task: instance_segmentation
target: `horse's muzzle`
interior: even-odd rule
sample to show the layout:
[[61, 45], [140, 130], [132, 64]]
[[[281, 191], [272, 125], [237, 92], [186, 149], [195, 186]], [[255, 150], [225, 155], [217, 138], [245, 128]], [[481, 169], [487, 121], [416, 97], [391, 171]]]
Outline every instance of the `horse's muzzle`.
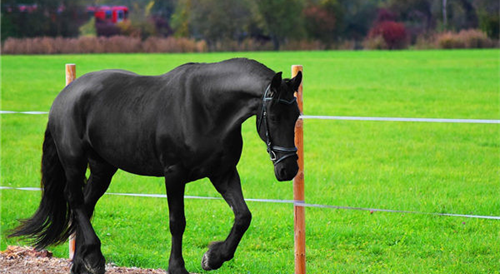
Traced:
[[297, 161], [297, 157], [290, 157], [275, 165], [275, 175], [278, 181], [288, 181], [293, 179], [296, 175], [299, 169]]

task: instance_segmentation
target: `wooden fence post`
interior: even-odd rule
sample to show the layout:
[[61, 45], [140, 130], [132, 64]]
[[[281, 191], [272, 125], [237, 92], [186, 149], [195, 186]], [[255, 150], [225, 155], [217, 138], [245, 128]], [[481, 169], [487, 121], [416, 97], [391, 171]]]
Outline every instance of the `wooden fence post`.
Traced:
[[[76, 65], [74, 64], [66, 64], [65, 66], [65, 70], [66, 86], [76, 79]], [[75, 251], [75, 234], [71, 234], [69, 238], [69, 260], [73, 260], [74, 255]]]
[[[305, 208], [299, 203], [304, 203], [305, 199], [304, 190], [304, 163], [303, 140], [303, 120], [299, 118], [296, 123], [295, 132], [295, 144], [298, 150], [298, 160], [299, 170], [293, 181], [293, 194], [295, 203], [294, 206], [294, 239], [295, 261], [295, 274], [306, 274], [306, 261], [305, 238]], [[296, 95], [298, 104], [301, 114], [303, 113], [303, 86], [301, 82]], [[295, 77], [298, 73], [303, 71], [302, 65], [292, 65], [292, 77]]]

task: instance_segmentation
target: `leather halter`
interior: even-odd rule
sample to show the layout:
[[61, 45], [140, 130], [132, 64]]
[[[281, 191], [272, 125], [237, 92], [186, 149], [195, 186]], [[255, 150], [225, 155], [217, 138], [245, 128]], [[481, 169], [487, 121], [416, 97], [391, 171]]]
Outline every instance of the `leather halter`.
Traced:
[[[267, 97], [272, 85], [268, 85], [264, 93], [262, 103], [262, 108], [260, 117], [258, 122], [257, 127], [258, 132], [260, 132], [260, 128], [263, 122], [264, 126], [266, 139], [267, 151], [270, 156], [270, 160], [276, 165], [287, 158], [294, 156], [297, 157], [297, 147], [285, 147], [274, 145], [272, 143], [270, 135], [268, 122], [267, 117], [267, 102], [273, 100], [273, 97]], [[283, 99], [279, 99], [278, 102], [283, 104], [292, 105], [296, 100], [295, 96], [292, 100], [288, 101]], [[277, 158], [276, 152], [279, 152], [283, 154], [280, 158]]]

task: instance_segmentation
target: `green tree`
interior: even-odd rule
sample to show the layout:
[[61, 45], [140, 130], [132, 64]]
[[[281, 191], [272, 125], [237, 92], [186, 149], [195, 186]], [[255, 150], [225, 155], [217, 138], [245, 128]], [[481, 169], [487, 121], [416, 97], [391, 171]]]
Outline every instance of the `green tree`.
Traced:
[[404, 22], [408, 25], [414, 26], [416, 28], [422, 29], [426, 31], [430, 31], [435, 29], [436, 25], [436, 17], [441, 18], [441, 1], [425, 0], [411, 0], [403, 1], [393, 0], [389, 0], [385, 6], [387, 8], [391, 11], [398, 15], [400, 21]]
[[192, 6], [191, 0], [179, 0], [175, 6], [175, 10], [171, 17], [171, 24], [175, 32], [175, 36], [180, 37], [187, 37], [191, 36], [190, 25], [190, 17]]
[[500, 36], [500, 2], [496, 0], [475, 0], [473, 3], [477, 11], [479, 23], [479, 27], [491, 38], [499, 40]]
[[89, 21], [81, 26], [80, 25], [79, 31], [79, 35], [82, 36], [86, 36], [93, 37], [97, 36], [97, 34], [95, 24], [95, 17], [92, 17]]
[[339, 0], [340, 9], [339, 13], [342, 14], [342, 20], [339, 20], [338, 24], [339, 32], [339, 38], [342, 40], [349, 40], [362, 41], [367, 35], [372, 24], [375, 20], [377, 15], [377, 9], [382, 1], [380, 0]]
[[304, 7], [304, 1], [298, 0], [257, 0], [252, 3], [254, 4], [253, 9], [254, 18], [264, 32], [272, 38], [275, 50], [279, 50], [281, 44], [288, 38], [298, 38], [302, 37], [304, 33], [303, 26], [303, 19], [301, 15]]
[[[474, 28], [478, 28], [479, 22], [477, 13], [476, 8], [473, 4], [473, 0], [460, 0], [456, 1], [442, 1], [443, 13], [446, 9], [446, 15], [443, 14], [442, 18], [442, 29], [457, 30]], [[439, 19], [441, 17], [435, 16]]]
[[245, 1], [235, 0], [192, 0], [191, 21], [191, 31], [198, 36], [200, 36], [206, 40], [209, 46], [209, 47], [219, 40], [237, 40], [243, 36], [245, 32], [248, 19], [250, 15], [250, 10]]

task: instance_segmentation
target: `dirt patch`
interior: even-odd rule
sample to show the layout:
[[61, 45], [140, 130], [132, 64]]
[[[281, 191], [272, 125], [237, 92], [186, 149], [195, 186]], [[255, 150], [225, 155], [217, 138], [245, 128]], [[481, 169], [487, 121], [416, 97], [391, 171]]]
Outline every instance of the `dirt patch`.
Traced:
[[[0, 252], [0, 273], [17, 274], [23, 274], [27, 273], [36, 274], [66, 274], [70, 273], [71, 263], [69, 259], [54, 258], [48, 250], [37, 251], [32, 248], [28, 247], [8, 246], [7, 250]], [[141, 274], [165, 274], [166, 271], [159, 269], [147, 269], [119, 267], [107, 264], [106, 267], [106, 274], [128, 273]]]

